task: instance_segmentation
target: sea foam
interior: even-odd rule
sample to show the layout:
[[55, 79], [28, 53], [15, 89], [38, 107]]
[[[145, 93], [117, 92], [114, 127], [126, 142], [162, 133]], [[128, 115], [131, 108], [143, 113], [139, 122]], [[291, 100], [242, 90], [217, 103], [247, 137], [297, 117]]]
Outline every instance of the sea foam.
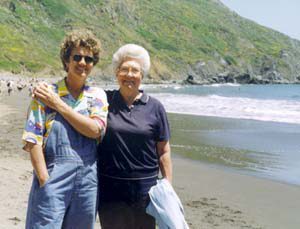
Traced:
[[167, 112], [174, 113], [190, 114], [194, 115], [222, 117], [244, 119], [249, 119], [265, 121], [269, 121], [289, 123], [296, 123], [300, 124], [300, 101], [285, 100], [257, 99], [238, 97], [225, 97], [217, 95], [200, 96], [183, 94], [163, 93], [156, 93], [152, 95], [160, 100], [166, 108]]

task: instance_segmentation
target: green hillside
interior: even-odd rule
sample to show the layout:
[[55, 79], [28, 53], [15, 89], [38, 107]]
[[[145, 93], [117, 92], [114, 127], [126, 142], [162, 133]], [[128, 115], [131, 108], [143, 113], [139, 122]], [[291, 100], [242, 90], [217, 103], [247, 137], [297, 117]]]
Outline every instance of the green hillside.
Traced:
[[112, 54], [120, 45], [127, 43], [139, 43], [148, 49], [152, 58], [152, 71], [149, 78], [156, 80], [181, 80], [190, 75], [196, 80], [209, 82], [218, 81], [226, 76], [226, 80], [232, 75], [237, 78], [246, 75], [262, 79], [295, 81], [300, 74], [300, 66], [298, 62], [300, 58], [300, 42], [282, 34], [242, 18], [227, 8], [217, 0], [90, 0], [2, 0], [0, 4], [0, 70], [17, 73], [28, 72], [44, 72], [57, 75], [57, 70], [62, 68], [59, 59], [59, 45], [63, 38], [65, 33], [75, 28], [87, 28], [93, 31], [102, 41], [103, 50], [98, 72], [102, 71], [102, 75], [111, 74], [109, 66]]

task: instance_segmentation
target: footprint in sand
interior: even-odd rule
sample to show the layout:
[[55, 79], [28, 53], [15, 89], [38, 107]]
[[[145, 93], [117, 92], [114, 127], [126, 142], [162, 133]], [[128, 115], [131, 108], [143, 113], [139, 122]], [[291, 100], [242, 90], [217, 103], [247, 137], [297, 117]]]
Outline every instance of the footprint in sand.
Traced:
[[198, 200], [189, 201], [186, 205], [198, 211], [200, 208], [203, 213], [203, 217], [202, 221], [210, 225], [210, 228], [220, 228], [224, 227], [237, 228], [260, 229], [262, 229], [261, 227], [253, 225], [253, 223], [246, 222], [242, 211], [230, 208], [229, 206], [225, 206], [216, 199], [218, 198], [205, 198], [205, 197]]
[[16, 225], [21, 222], [21, 219], [15, 216], [16, 217], [9, 218], [9, 220], [14, 222], [14, 225]]

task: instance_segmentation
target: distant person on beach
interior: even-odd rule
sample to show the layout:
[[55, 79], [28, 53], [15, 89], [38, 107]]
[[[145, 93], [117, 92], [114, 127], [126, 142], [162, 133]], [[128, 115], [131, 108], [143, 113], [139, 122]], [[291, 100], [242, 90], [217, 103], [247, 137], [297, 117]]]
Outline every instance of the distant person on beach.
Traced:
[[7, 89], [9, 97], [10, 95], [13, 90], [12, 86], [12, 82], [10, 81], [7, 82]]
[[31, 82], [28, 88], [29, 96], [32, 96], [33, 89], [33, 85]]
[[1, 78], [0, 83], [0, 94], [2, 92], [2, 88], [3, 80]]
[[142, 78], [148, 73], [150, 66], [150, 58], [148, 52], [142, 47], [131, 43], [120, 48], [113, 56], [112, 64], [119, 86], [119, 90], [106, 91], [109, 105], [108, 122], [106, 134], [102, 142], [98, 147], [99, 159], [99, 212], [101, 228], [106, 229], [114, 228], [131, 229], [155, 229], [155, 219], [151, 216], [147, 214], [145, 210], [149, 202], [149, 197], [148, 193], [151, 187], [157, 184], [159, 168], [163, 176], [171, 182], [172, 178], [171, 152], [169, 143], [170, 131], [166, 113], [162, 104], [157, 100], [139, 89], [141, 84]]
[[23, 90], [22, 89], [26, 86], [25, 85], [19, 84], [18, 83], [17, 88], [19, 92]]
[[97, 144], [103, 137], [106, 129], [107, 101], [105, 92], [101, 89], [87, 85], [86, 80], [92, 69], [97, 63], [99, 59], [100, 43], [90, 31], [75, 31], [67, 35], [62, 45], [60, 54], [63, 66], [67, 73], [66, 77], [53, 85], [41, 84], [34, 91], [34, 97], [31, 103], [22, 139], [25, 143], [24, 150], [30, 152], [31, 160], [34, 170], [33, 181], [28, 204], [26, 223], [26, 229], [39, 228], [64, 228], [93, 229], [97, 208], [98, 183], [97, 174]]

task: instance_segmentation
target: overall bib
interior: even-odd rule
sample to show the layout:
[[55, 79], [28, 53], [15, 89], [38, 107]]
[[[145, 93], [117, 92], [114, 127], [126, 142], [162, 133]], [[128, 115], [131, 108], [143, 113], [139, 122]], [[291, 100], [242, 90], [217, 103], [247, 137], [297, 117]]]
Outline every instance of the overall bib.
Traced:
[[79, 133], [58, 113], [56, 113], [55, 120], [53, 124], [44, 149], [44, 153], [48, 171], [50, 177], [44, 186], [40, 187], [36, 174], [34, 172], [32, 187], [30, 192], [26, 223], [26, 229], [57, 229], [61, 228], [72, 229], [90, 229], [94, 228], [97, 205], [97, 189], [98, 185], [97, 174], [97, 140], [86, 137]]

